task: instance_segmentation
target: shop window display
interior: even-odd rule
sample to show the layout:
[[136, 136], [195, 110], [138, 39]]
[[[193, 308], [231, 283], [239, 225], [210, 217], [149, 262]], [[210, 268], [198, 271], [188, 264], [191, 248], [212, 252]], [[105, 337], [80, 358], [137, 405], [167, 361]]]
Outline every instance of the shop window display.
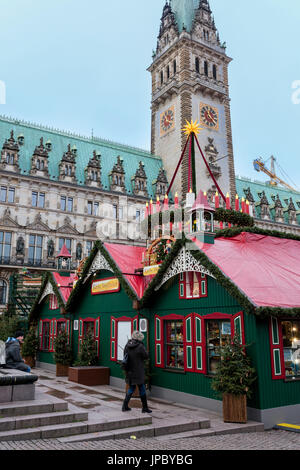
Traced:
[[282, 327], [282, 335], [284, 355], [285, 370], [285, 374], [287, 378], [296, 377], [300, 377], [300, 321], [282, 321], [281, 325]]
[[206, 326], [207, 340], [207, 346], [208, 368], [208, 373], [215, 374], [219, 363], [221, 359], [221, 350], [224, 346], [230, 342], [231, 338], [231, 321], [211, 320], [207, 322]]
[[183, 321], [166, 321], [165, 324], [166, 351], [166, 367], [174, 369], [184, 369], [184, 358], [183, 335]]

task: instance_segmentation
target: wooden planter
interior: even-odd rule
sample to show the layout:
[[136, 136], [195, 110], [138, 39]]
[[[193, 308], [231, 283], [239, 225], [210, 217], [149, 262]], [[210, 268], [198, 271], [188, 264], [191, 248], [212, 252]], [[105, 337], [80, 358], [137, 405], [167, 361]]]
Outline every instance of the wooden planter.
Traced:
[[69, 372], [69, 367], [68, 365], [64, 365], [56, 363], [56, 376], [59, 377], [63, 377], [68, 376]]
[[23, 358], [26, 365], [27, 365], [31, 368], [34, 368], [36, 364], [36, 362], [35, 357], [27, 356]]
[[247, 399], [246, 395], [241, 395], [223, 394], [223, 418], [224, 422], [233, 423], [247, 423]]
[[109, 385], [110, 369], [106, 367], [69, 367], [68, 380], [74, 382], [84, 385], [90, 386], [101, 385]]

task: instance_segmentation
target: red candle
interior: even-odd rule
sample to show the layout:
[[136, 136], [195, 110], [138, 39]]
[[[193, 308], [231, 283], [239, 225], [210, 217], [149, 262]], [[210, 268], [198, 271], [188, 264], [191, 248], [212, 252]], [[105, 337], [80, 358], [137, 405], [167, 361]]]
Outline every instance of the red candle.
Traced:
[[179, 203], [178, 194], [176, 191], [175, 198], [175, 209], [178, 209]]
[[239, 201], [239, 197], [240, 196], [236, 195], [235, 208], [236, 211], [239, 211], [240, 207]]
[[245, 199], [243, 197], [242, 199], [242, 213], [246, 213], [245, 203]]
[[219, 204], [220, 202], [218, 192], [216, 192], [215, 199], [215, 208], [217, 209], [219, 208]]
[[246, 200], [246, 214], [248, 214], [249, 216], [250, 212], [250, 204], [248, 200]]
[[168, 210], [169, 205], [168, 202], [168, 196], [166, 193], [164, 203], [164, 210]]
[[160, 211], [160, 200], [158, 195], [157, 197], [156, 208], [156, 212], [159, 213]]
[[150, 213], [152, 216], [153, 212], [153, 202], [151, 198], [150, 205]]
[[228, 192], [227, 194], [226, 197], [226, 209], [230, 210], [231, 208], [230, 200], [230, 196]]
[[148, 201], [146, 204], [146, 217], [150, 216], [149, 215], [149, 210]]

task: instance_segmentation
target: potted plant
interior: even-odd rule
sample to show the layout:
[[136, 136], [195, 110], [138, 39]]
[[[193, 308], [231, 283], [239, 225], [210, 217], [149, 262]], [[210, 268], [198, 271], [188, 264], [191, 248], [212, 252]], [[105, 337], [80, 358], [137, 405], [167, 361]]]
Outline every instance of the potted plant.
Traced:
[[59, 377], [68, 376], [68, 369], [72, 362], [72, 352], [71, 347], [68, 342], [68, 336], [64, 330], [61, 330], [57, 336], [55, 340], [54, 347], [55, 348], [54, 357], [56, 364], [56, 376]]
[[239, 339], [236, 335], [231, 343], [226, 345], [221, 351], [221, 361], [219, 365], [215, 376], [212, 382], [212, 388], [223, 395], [223, 416], [224, 422], [239, 423], [247, 423], [247, 400], [252, 394], [251, 386], [256, 379], [255, 374], [255, 369], [251, 367], [250, 360], [245, 351], [246, 347], [241, 345]]
[[33, 368], [35, 367], [36, 359], [36, 354], [38, 350], [38, 339], [36, 333], [36, 328], [33, 324], [26, 335], [22, 346], [22, 355], [24, 360], [26, 364]]
[[97, 348], [95, 338], [91, 332], [88, 331], [81, 344], [81, 348], [78, 359], [74, 364], [74, 367], [69, 367], [69, 381], [71, 381], [85, 385], [91, 386], [98, 385], [109, 385], [110, 368], [106, 367], [97, 366], [98, 360]]

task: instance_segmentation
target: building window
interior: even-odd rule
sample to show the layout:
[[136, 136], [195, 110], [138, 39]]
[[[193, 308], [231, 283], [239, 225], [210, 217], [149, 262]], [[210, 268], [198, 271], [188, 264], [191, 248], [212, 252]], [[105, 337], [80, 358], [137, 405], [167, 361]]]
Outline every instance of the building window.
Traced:
[[197, 272], [189, 272], [187, 273], [181, 273], [179, 276], [179, 297], [182, 299], [195, 299], [200, 298], [207, 297], [207, 277], [205, 274]]
[[11, 251], [11, 249], [12, 233], [8, 232], [4, 232], [0, 231], [0, 257], [1, 261], [5, 263], [9, 262]]
[[66, 198], [65, 196], [61, 196], [61, 199], [60, 208], [62, 211], [66, 211]]
[[63, 211], [73, 212], [73, 198], [69, 197], [68, 198], [65, 196], [61, 196], [61, 198], [60, 209]]
[[136, 218], [135, 216], [136, 222], [140, 222], [141, 220], [141, 212], [140, 210], [136, 210]]
[[285, 374], [286, 378], [300, 377], [300, 321], [292, 320], [287, 321], [281, 321], [283, 348], [284, 356]]
[[29, 256], [28, 256], [30, 264], [39, 265], [41, 264], [42, 258], [43, 238], [42, 236], [34, 235], [30, 235], [29, 238]]
[[5, 305], [7, 300], [7, 284], [5, 280], [1, 279], [0, 280], [0, 305]]
[[184, 369], [184, 356], [183, 333], [183, 321], [165, 321], [165, 336], [166, 340], [165, 349], [165, 354], [166, 362], [165, 364], [166, 368], [177, 369]]
[[87, 210], [88, 208], [88, 214], [91, 215], [98, 216], [99, 214], [99, 202], [88, 201]]
[[164, 78], [163, 71], [161, 71], [160, 76], [161, 86], [163, 84]]
[[45, 193], [39, 193], [35, 191], [33, 191], [32, 194], [32, 206], [35, 207], [44, 208], [45, 204]]
[[177, 64], [175, 59], [173, 62], [173, 70], [174, 76], [176, 74], [177, 70]]
[[88, 333], [92, 334], [95, 340], [97, 353], [99, 357], [100, 347], [100, 317], [99, 317], [95, 319], [93, 318], [79, 319], [79, 339], [78, 343], [79, 353], [81, 350], [82, 342]]
[[208, 75], [208, 62], [206, 61], [204, 61], [204, 73], [207, 77]]
[[3, 186], [1, 188], [0, 197], [0, 201], [2, 202], [6, 202], [7, 194], [7, 188]]
[[41, 350], [44, 351], [49, 351], [50, 337], [50, 321], [43, 321], [42, 324], [42, 331], [41, 346]]
[[138, 317], [131, 318], [127, 317], [115, 318], [111, 316], [111, 330], [110, 357], [111, 361], [122, 361], [124, 354], [124, 349], [128, 341], [131, 337], [133, 331], [139, 330], [138, 321]]
[[14, 165], [14, 154], [12, 153], [7, 152], [6, 155], [6, 163], [9, 164]]
[[15, 199], [15, 188], [9, 188], [8, 195], [8, 203], [14, 203]]
[[167, 66], [167, 79], [171, 78], [170, 77], [170, 68], [171, 67]]
[[49, 309], [52, 310], [57, 310], [58, 308], [58, 301], [56, 295], [52, 294], [49, 297]]
[[217, 69], [216, 65], [213, 65], [213, 77], [216, 81], [217, 79]]
[[200, 71], [200, 65], [198, 56], [195, 60], [195, 69], [198, 74]]
[[209, 374], [215, 374], [218, 366], [221, 360], [221, 349], [225, 346], [230, 343], [231, 339], [231, 321], [215, 320], [211, 320], [206, 322], [207, 346], [207, 366]]
[[117, 205], [113, 205], [113, 219], [117, 220], [118, 214], [118, 207]]
[[67, 248], [71, 255], [72, 243], [72, 239], [62, 238], [60, 238], [59, 241], [59, 251], [61, 250], [64, 244], [65, 244]]
[[94, 244], [94, 242], [92, 241], [87, 241], [86, 244], [86, 248], [87, 256], [89, 256], [93, 248]]

